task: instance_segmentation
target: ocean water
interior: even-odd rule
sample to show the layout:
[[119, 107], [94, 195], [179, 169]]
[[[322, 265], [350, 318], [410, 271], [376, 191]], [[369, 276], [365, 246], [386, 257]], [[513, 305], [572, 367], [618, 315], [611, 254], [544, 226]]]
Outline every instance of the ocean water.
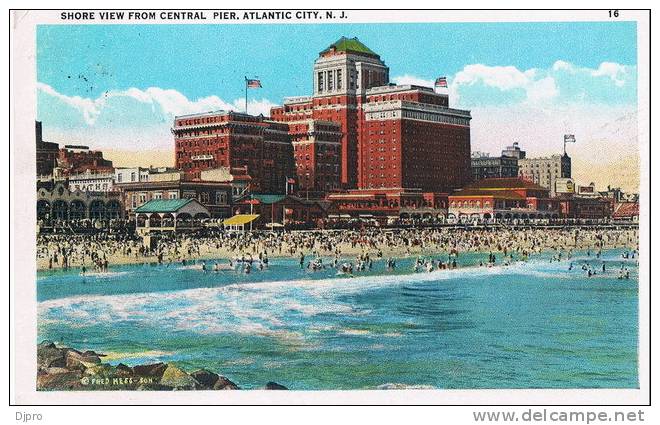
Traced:
[[[258, 388], [273, 380], [295, 390], [403, 388], [471, 389], [478, 388], [638, 388], [638, 277], [636, 260], [623, 260], [619, 251], [608, 251], [599, 260], [582, 252], [573, 256], [574, 269], [569, 271], [569, 261], [549, 262], [550, 255], [539, 255], [524, 263], [488, 268], [475, 266], [488, 256], [483, 254], [460, 254], [458, 270], [412, 273], [412, 259], [398, 259], [396, 272], [387, 272], [383, 261], [376, 261], [372, 271], [356, 273], [355, 277], [337, 276], [334, 269], [313, 272], [300, 269], [297, 259], [271, 259], [269, 269], [245, 274], [234, 271], [207, 272], [179, 265], [131, 265], [112, 267], [107, 274], [80, 276], [77, 271], [40, 272], [37, 277], [38, 311], [38, 337], [80, 349], [90, 349], [107, 354], [107, 362], [131, 365], [158, 361], [173, 362], [187, 370], [206, 368], [228, 377], [243, 388]], [[589, 279], [580, 265], [588, 261], [599, 273]], [[616, 279], [622, 263], [630, 270], [630, 280]], [[606, 273], [599, 271], [605, 262]]]

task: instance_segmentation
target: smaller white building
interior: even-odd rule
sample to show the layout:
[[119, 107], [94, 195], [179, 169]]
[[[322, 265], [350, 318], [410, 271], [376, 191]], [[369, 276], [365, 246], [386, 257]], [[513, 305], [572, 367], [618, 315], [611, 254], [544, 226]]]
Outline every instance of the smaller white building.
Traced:
[[149, 181], [149, 169], [140, 167], [123, 167], [121, 168], [115, 168], [114, 179], [116, 183], [127, 183]]
[[115, 175], [111, 173], [93, 173], [88, 171], [84, 173], [69, 176], [68, 183], [69, 191], [74, 192], [112, 192], [114, 189], [114, 183]]

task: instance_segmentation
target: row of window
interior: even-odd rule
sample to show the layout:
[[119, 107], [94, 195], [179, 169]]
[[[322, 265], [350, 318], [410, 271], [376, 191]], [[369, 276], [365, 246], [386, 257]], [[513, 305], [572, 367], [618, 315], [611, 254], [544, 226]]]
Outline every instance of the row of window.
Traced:
[[[342, 69], [334, 69], [336, 70], [320, 71], [317, 74], [317, 86], [319, 92], [328, 91], [341, 90], [343, 85], [343, 80]], [[351, 78], [351, 87], [353, 84]]]
[[[209, 204], [210, 200], [210, 194], [207, 192], [202, 192], [198, 193], [194, 191], [185, 191], [182, 197], [188, 199], [196, 199], [203, 204]], [[133, 209], [134, 209], [148, 202], [149, 194], [145, 192], [141, 193], [131, 195], [131, 204]], [[151, 193], [151, 199], [178, 199], [178, 191], [170, 191], [168, 192], [155, 192]], [[227, 193], [224, 191], [217, 191], [215, 194], [215, 205], [223, 205], [227, 203]]]

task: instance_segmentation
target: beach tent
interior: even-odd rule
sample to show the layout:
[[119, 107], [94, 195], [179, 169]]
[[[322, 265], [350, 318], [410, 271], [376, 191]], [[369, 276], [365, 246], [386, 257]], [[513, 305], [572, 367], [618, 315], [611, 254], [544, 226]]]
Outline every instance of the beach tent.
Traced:
[[236, 230], [245, 231], [245, 224], [250, 224], [260, 216], [257, 214], [237, 214], [232, 217], [227, 219], [223, 221], [224, 226], [230, 230]]

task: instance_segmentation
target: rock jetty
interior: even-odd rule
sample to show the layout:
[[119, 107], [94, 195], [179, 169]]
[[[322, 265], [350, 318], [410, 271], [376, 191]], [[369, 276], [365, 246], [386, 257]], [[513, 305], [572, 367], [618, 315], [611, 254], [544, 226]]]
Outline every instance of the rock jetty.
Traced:
[[[43, 341], [37, 345], [37, 390], [44, 391], [73, 390], [83, 391], [88, 390], [151, 390], [162, 391], [185, 390], [236, 390], [240, 389], [235, 383], [225, 377], [204, 369], [200, 369], [189, 373], [172, 364], [161, 363], [138, 365], [131, 367], [120, 363], [115, 366], [102, 362], [104, 355], [93, 351], [79, 351], [71, 348], [61, 347], [50, 341]], [[261, 389], [272, 390], [287, 390], [284, 386], [274, 382], [269, 382]]]

